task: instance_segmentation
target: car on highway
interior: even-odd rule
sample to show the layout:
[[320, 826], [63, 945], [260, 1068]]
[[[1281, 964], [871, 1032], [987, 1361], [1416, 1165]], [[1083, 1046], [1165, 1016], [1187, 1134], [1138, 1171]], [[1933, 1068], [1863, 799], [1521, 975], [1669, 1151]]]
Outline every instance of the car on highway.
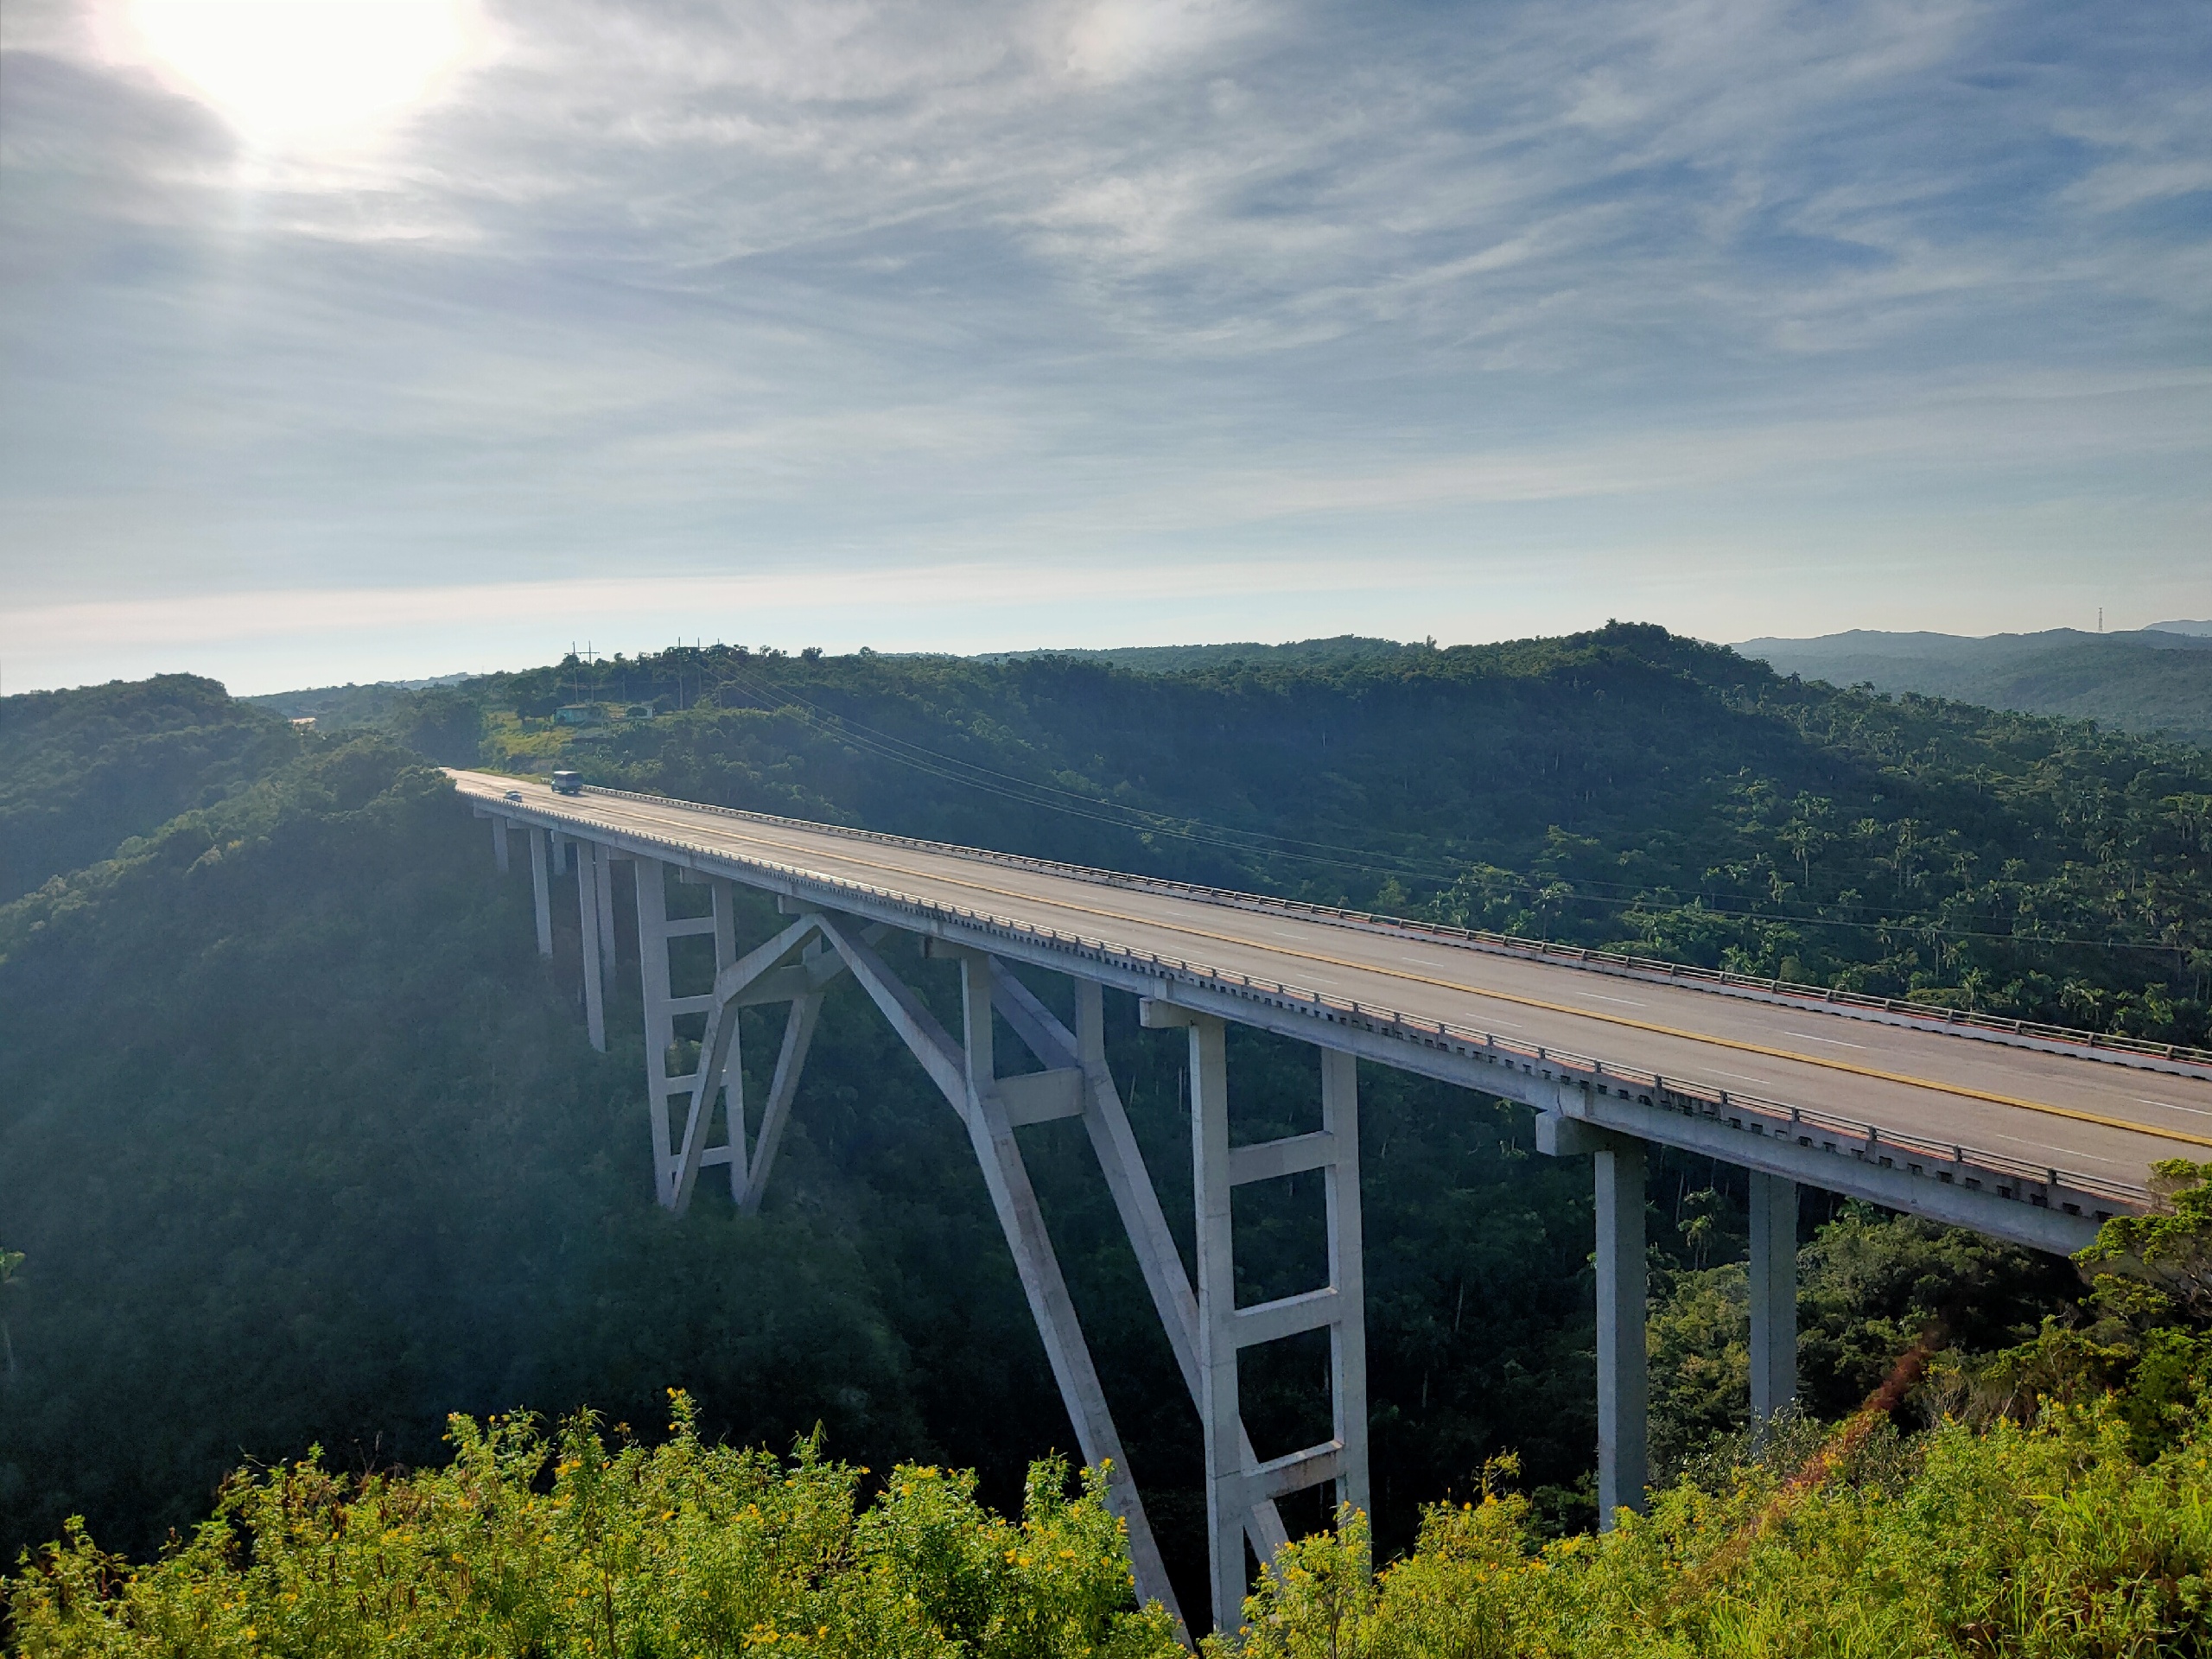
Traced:
[[582, 792], [582, 782], [580, 773], [573, 770], [556, 770], [550, 777], [550, 788], [555, 792], [575, 796]]
[[505, 794], [504, 798], [505, 802], [512, 804], [521, 804], [523, 798], [522, 792], [518, 790], [507, 790]]

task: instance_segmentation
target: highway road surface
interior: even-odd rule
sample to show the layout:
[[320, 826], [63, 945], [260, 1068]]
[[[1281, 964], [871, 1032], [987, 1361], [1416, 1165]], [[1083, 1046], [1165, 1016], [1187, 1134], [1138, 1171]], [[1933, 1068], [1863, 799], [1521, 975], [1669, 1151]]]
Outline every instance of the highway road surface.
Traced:
[[644, 836], [677, 840], [741, 863], [769, 863], [1035, 925], [1337, 997], [1421, 1021], [1440, 1021], [1869, 1123], [1885, 1132], [1965, 1145], [2126, 1185], [2140, 1185], [2154, 1160], [2212, 1157], [2212, 1069], [2057, 1052], [1959, 1028], [1883, 1022], [1808, 1001], [1749, 1000], [1688, 982], [1651, 982], [1434, 939], [1178, 892], [1116, 885], [1094, 873], [1009, 863], [966, 851], [601, 791], [556, 797], [541, 783], [478, 772], [454, 772], [461, 793], [490, 804], [518, 789], [531, 818], [551, 815]]

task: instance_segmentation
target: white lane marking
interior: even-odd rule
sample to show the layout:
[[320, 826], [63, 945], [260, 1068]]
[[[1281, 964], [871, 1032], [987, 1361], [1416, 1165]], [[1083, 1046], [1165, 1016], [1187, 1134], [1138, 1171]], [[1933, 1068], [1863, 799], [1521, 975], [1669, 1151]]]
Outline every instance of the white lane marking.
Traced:
[[1809, 1033], [1789, 1031], [1783, 1031], [1780, 1034], [1799, 1039], [1863, 1050], [1866, 1046]]
[[2058, 1147], [2001, 1134], [1991, 1137], [2018, 1146], [2026, 1147], [2056, 1154], [2071, 1160], [2092, 1161], [2115, 1166], [2140, 1167], [2125, 1160], [2103, 1157], [2075, 1148]]
[[1716, 1069], [1716, 1075], [1729, 1077], [1739, 1081], [1746, 1081], [1763, 1085], [1773, 1086], [1775, 1080]]
[[1642, 1007], [1648, 1006], [1644, 1001], [1608, 996], [1594, 993], [1585, 993], [1590, 999], [1615, 1003], [1625, 1006]]
[[2178, 1103], [2142, 1097], [2135, 1097], [2138, 1103], [2167, 1109], [2186, 1112], [2193, 1115], [2212, 1116], [2212, 1110], [2183, 1105]]

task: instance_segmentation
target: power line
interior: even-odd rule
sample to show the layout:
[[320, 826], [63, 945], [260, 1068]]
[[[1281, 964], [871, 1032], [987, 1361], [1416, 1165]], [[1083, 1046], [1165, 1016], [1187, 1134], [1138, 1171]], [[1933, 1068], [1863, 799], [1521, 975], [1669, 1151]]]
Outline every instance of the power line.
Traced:
[[[817, 729], [844, 739], [862, 751], [946, 781], [1026, 805], [1084, 819], [1131, 833], [1162, 835], [1243, 854], [1281, 857], [1373, 875], [1413, 874], [1455, 882], [1489, 868], [1526, 890], [1540, 888], [1540, 878], [1491, 866], [1443, 866], [1416, 859], [1173, 817], [1027, 779], [946, 754], [868, 726], [791, 690], [740, 671], [721, 678], [773, 708], [788, 708]], [[1665, 903], [1645, 889], [1594, 880], [1573, 883], [1576, 891], [1548, 894], [1533, 890], [1523, 895], [1535, 900], [1644, 909], [1656, 915], [1700, 915], [1731, 919], [1875, 932], [1910, 933], [2015, 944], [2184, 953], [2183, 944], [2033, 935], [1900, 920], [1870, 921], [1724, 907], [1698, 899]], [[1106, 815], [1099, 807], [1146, 821], [1137, 824]], [[1582, 891], [1590, 887], [1613, 887], [1630, 896]], [[1062, 798], [1058, 801], [1035, 798], [1039, 793]], [[1368, 861], [1380, 856], [1392, 864]]]

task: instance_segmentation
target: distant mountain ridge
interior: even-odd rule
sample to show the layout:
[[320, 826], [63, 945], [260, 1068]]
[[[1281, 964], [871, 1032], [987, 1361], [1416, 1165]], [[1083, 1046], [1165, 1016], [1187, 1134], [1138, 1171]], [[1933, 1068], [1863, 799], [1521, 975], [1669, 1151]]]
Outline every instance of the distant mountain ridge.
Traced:
[[1858, 630], [1812, 639], [1756, 639], [1733, 645], [1740, 655], [1765, 661], [1777, 671], [1844, 686], [1871, 684], [1880, 692], [1911, 692], [2022, 712], [2092, 720], [2131, 732], [2163, 734], [2212, 747], [2212, 622], [2171, 621], [2139, 630], [2101, 634], [2070, 628], [1982, 637]]
[[1384, 639], [1347, 634], [1272, 645], [1253, 642], [1098, 648], [1052, 648], [980, 654], [973, 660], [1000, 663], [1043, 657], [1102, 663], [1142, 673], [1172, 673], [1222, 667], [1238, 663], [1312, 665], [1386, 660], [1434, 649], [1432, 642], [1403, 643]]

